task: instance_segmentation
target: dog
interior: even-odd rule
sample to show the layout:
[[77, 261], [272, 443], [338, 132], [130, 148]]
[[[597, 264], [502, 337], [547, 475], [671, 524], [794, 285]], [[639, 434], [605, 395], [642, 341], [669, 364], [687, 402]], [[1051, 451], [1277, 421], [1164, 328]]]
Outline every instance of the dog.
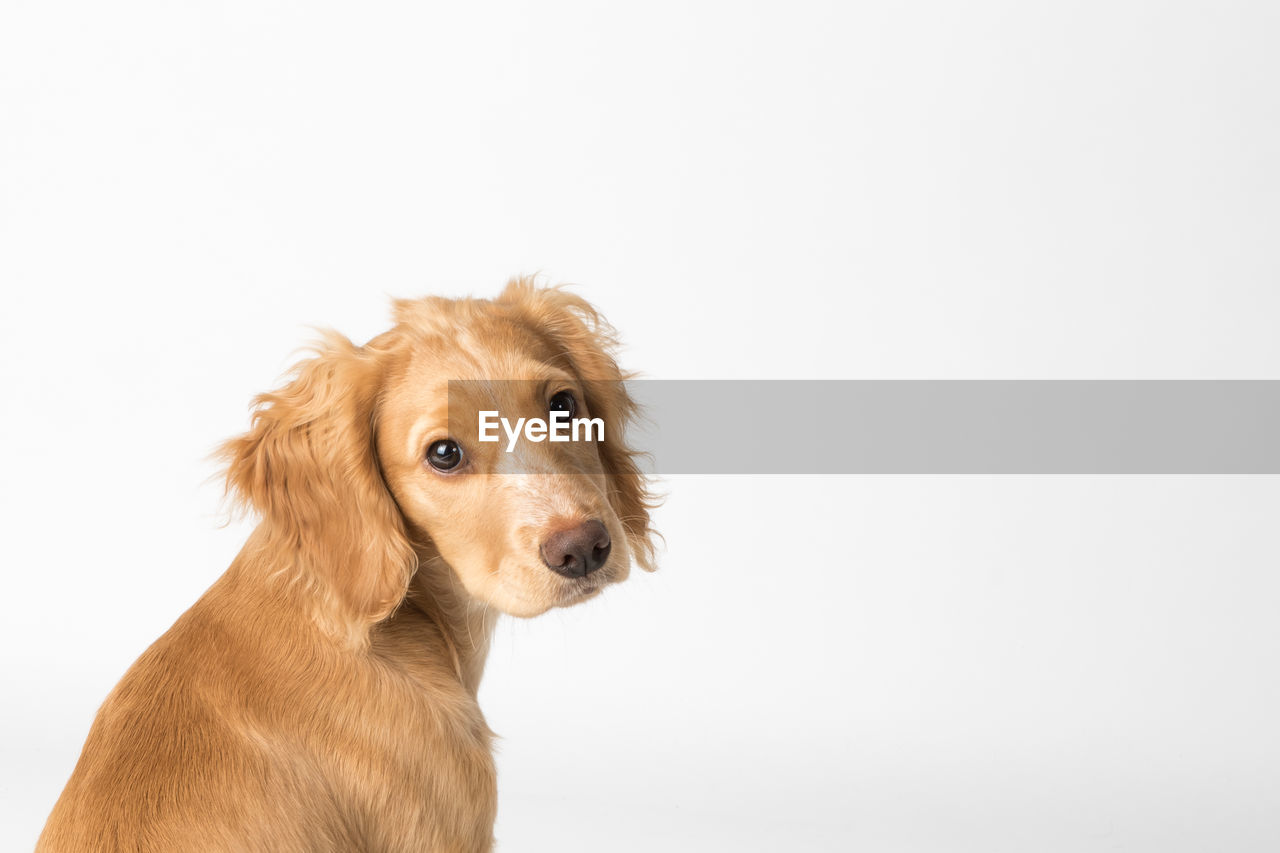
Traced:
[[[395, 327], [362, 346], [329, 332], [281, 389], [255, 398], [250, 431], [223, 446], [228, 496], [261, 519], [227, 572], [134, 663], [98, 712], [76, 767], [45, 826], [36, 851], [486, 851], [492, 848], [497, 785], [489, 731], [476, 699], [490, 638], [500, 612], [526, 618], [586, 600], [627, 577], [632, 565], [654, 569], [653, 494], [623, 433], [636, 410], [616, 361], [616, 333], [583, 298], [517, 278], [495, 300], [429, 298], [394, 302]], [[585, 441], [480, 442], [481, 413], [602, 420], [604, 432]]]

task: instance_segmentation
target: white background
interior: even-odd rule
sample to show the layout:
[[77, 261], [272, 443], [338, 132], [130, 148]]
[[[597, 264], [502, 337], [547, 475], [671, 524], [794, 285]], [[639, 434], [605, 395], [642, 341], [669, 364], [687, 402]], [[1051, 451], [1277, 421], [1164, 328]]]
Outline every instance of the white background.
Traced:
[[[0, 849], [28, 850], [72, 767], [96, 707], [130, 662], [226, 568], [248, 527], [218, 527], [219, 492], [206, 453], [245, 426], [248, 398], [273, 386], [315, 323], [364, 340], [386, 327], [388, 295], [495, 294], [508, 275], [534, 271], [577, 284], [625, 334], [627, 365], [659, 378], [1280, 378], [1280, 52], [1280, 18], [1273, 3], [710, 3], [582, 4], [14, 3], [0, 10], [0, 369], [2, 373]], [[1280, 848], [1280, 480], [1273, 478], [752, 478], [673, 478], [657, 520], [668, 541], [662, 568], [582, 608], [501, 626], [480, 698], [501, 740], [499, 837], [503, 850], [1191, 851]], [[804, 447], [804, 419], [774, 421], [761, 453]]]

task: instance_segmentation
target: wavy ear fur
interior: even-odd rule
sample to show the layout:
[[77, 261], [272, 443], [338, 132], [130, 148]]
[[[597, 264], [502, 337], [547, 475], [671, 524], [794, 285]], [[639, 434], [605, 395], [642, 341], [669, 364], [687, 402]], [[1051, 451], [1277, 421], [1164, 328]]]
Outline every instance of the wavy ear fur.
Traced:
[[531, 276], [512, 279], [496, 302], [513, 306], [531, 329], [557, 344], [585, 387], [588, 408], [593, 415], [603, 418], [607, 428], [599, 450], [610, 487], [609, 499], [626, 531], [634, 559], [641, 568], [651, 572], [656, 568], [654, 537], [658, 535], [650, 525], [650, 512], [659, 502], [636, 462], [642, 453], [631, 448], [625, 442], [625, 429], [638, 413], [638, 406], [627, 392], [624, 382], [632, 376], [621, 371], [614, 356], [618, 343], [616, 332], [584, 298], [560, 288], [539, 288]]
[[300, 363], [284, 388], [255, 397], [250, 431], [224, 444], [219, 454], [227, 464], [227, 491], [261, 516], [265, 549], [277, 572], [304, 586], [316, 605], [321, 624], [358, 645], [366, 641], [369, 627], [389, 615], [401, 601], [418, 563], [401, 515], [384, 482], [377, 459], [375, 437], [379, 397], [391, 352], [388, 346], [357, 347], [341, 335], [330, 331], [316, 348], [317, 355]]

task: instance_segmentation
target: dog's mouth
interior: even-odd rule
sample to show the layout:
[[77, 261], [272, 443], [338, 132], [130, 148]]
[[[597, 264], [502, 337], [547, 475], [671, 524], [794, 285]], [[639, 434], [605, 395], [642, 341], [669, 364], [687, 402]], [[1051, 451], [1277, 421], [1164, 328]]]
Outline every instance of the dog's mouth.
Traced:
[[499, 608], [515, 616], [528, 617], [542, 613], [549, 609], [574, 606], [598, 596], [606, 587], [625, 579], [627, 573], [625, 564], [620, 565], [611, 563], [583, 577], [569, 578], [559, 576], [543, 565], [532, 572], [543, 576], [536, 580], [527, 576], [520, 580], [516, 578], [533, 567], [526, 568], [523, 572], [510, 572], [498, 574], [496, 592], [503, 603], [498, 604]]
[[558, 606], [563, 607], [575, 605], [588, 600], [600, 594], [603, 590], [604, 585], [595, 585], [597, 586], [569, 592]]
[[582, 578], [568, 579], [563, 583], [561, 599], [557, 606], [568, 606], [585, 601], [601, 593], [605, 587], [618, 580], [615, 573], [609, 567]]

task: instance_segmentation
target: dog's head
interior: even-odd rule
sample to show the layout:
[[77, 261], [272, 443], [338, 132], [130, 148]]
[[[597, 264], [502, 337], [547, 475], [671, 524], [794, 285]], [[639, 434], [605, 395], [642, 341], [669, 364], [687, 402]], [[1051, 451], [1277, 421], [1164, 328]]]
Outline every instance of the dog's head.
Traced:
[[[290, 556], [290, 577], [303, 582], [357, 637], [393, 611], [403, 598], [415, 572], [442, 571], [474, 601], [522, 617], [593, 597], [603, 586], [626, 579], [631, 563], [652, 570], [651, 494], [623, 432], [635, 409], [613, 355], [614, 333], [584, 299], [559, 289], [539, 288], [524, 279], [513, 281], [496, 300], [425, 299], [395, 303], [396, 326], [361, 348], [332, 333], [283, 389], [257, 397], [251, 431], [225, 444], [228, 488], [263, 517], [264, 546]], [[512, 441], [510, 429], [522, 419], [559, 422], [571, 441], [537, 440], [537, 428]], [[481, 441], [481, 412], [496, 412], [487, 435], [499, 440]]]

